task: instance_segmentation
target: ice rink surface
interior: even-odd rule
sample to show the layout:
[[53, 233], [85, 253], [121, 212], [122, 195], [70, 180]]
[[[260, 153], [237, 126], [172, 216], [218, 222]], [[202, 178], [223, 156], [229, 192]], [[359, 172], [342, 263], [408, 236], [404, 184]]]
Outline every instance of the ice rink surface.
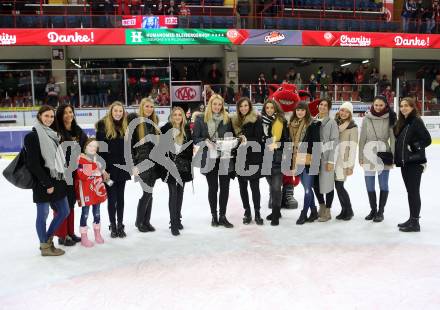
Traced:
[[[421, 233], [404, 234], [398, 231], [396, 225], [409, 217], [406, 192], [399, 169], [393, 169], [390, 176], [390, 194], [383, 223], [368, 222], [363, 219], [370, 211], [361, 168], [357, 166], [353, 177], [348, 179], [347, 188], [351, 196], [355, 217], [349, 223], [333, 219], [341, 211], [336, 194], [330, 222], [295, 225], [300, 210], [282, 211], [283, 216], [278, 227], [272, 227], [266, 220], [264, 226], [242, 224], [243, 211], [237, 181], [232, 181], [227, 214], [235, 229], [211, 228], [205, 177], [197, 173], [194, 182], [194, 194], [191, 184], [187, 184], [183, 204], [183, 224], [185, 228], [179, 237], [173, 237], [168, 228], [168, 187], [160, 181], [155, 186], [152, 221], [157, 230], [153, 233], [139, 233], [134, 226], [137, 202], [141, 194], [140, 186], [132, 182], [127, 183], [125, 219], [127, 239], [110, 239], [106, 202], [100, 207], [106, 244], [89, 249], [79, 246], [65, 248], [66, 256], [41, 258], [35, 228], [36, 208], [32, 201], [32, 191], [16, 189], [0, 176], [1, 206], [0, 245], [0, 309], [190, 309], [440, 309], [440, 145], [428, 148], [428, 168], [422, 179]], [[268, 187], [265, 180], [261, 180], [262, 215], [267, 216]], [[294, 192], [302, 207], [303, 190], [300, 184]], [[76, 231], [78, 235], [80, 209], [76, 208]], [[0, 170], [4, 169], [9, 161], [0, 158]]]

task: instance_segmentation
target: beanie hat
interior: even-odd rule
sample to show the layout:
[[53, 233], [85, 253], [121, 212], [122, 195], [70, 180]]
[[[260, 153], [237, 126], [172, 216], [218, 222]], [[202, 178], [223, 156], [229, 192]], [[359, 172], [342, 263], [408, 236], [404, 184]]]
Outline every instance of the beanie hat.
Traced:
[[353, 107], [352, 103], [351, 103], [347, 101], [348, 102], [344, 102], [340, 107], [339, 110], [344, 109], [348, 110], [353, 116]]

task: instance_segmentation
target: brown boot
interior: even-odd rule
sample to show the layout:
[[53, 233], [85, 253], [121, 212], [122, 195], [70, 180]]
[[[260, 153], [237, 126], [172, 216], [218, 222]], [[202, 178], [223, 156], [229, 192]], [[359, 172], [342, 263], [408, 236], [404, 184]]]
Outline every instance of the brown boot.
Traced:
[[57, 256], [64, 255], [65, 253], [65, 251], [61, 249], [55, 248], [53, 241], [53, 236], [51, 237], [49, 237], [47, 242], [50, 246], [51, 250], [53, 254], [52, 256]]
[[52, 249], [52, 245], [48, 243], [40, 243], [40, 247], [41, 255], [44, 256], [59, 256], [64, 254], [64, 251], [60, 250], [63, 253], [55, 252]]
[[320, 203], [319, 206], [318, 214], [318, 218], [319, 218], [323, 217], [326, 207], [327, 206], [323, 203]]
[[318, 222], [326, 222], [330, 220], [331, 220], [331, 209], [329, 208], [325, 208], [324, 213], [323, 211], [323, 216], [321, 217], [319, 217]]

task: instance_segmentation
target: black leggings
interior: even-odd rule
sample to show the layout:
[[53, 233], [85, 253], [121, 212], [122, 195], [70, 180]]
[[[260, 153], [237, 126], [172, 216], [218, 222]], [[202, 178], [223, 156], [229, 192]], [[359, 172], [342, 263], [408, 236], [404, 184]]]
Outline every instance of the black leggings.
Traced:
[[242, 177], [238, 177], [239, 186], [240, 190], [240, 194], [243, 204], [244, 210], [250, 212], [250, 208], [249, 197], [247, 187], [249, 182], [252, 193], [252, 198], [255, 212], [261, 211], [260, 210], [260, 201], [261, 199], [259, 185], [259, 178], [256, 178], [250, 179]]
[[111, 225], [116, 225], [116, 213], [117, 215], [117, 220], [118, 224], [123, 224], [124, 204], [124, 196], [126, 181], [114, 181], [114, 184], [111, 186], [106, 185], [106, 187], [108, 198], [108, 212]]
[[175, 182], [172, 182], [168, 183], [169, 193], [169, 209], [171, 226], [174, 227], [179, 223], [181, 216], [181, 211], [183, 199], [184, 191], [184, 183], [183, 186], [182, 186], [174, 181]]
[[346, 208], [350, 207], [351, 209], [351, 203], [349, 195], [347, 191], [344, 186], [344, 181], [335, 181], [335, 185], [339, 200], [342, 208]]
[[324, 198], [324, 194], [321, 194], [320, 192], [319, 179], [319, 175], [316, 175], [315, 178], [313, 187], [315, 194], [316, 197], [320, 205], [321, 204], [325, 204], [326, 206], [326, 208], [331, 208], [334, 197], [334, 190], [326, 194], [325, 195], [325, 201]]
[[217, 194], [219, 187], [220, 189], [219, 203], [220, 207], [220, 216], [226, 215], [227, 204], [229, 196], [229, 189], [230, 179], [229, 175], [219, 175], [219, 169], [214, 169], [206, 174], [208, 185], [208, 198], [212, 215], [217, 215]]
[[414, 218], [419, 218], [420, 214], [421, 206], [420, 190], [421, 178], [423, 171], [423, 166], [419, 164], [409, 164], [401, 168], [401, 172], [405, 185], [407, 192], [410, 211], [410, 216]]

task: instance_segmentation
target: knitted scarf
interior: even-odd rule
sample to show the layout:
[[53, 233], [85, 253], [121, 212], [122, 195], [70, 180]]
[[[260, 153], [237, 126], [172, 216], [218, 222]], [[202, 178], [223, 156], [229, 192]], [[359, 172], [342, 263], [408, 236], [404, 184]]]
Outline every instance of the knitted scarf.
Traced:
[[212, 113], [212, 118], [207, 124], [208, 128], [208, 132], [211, 139], [216, 138], [218, 138], [218, 127], [223, 120], [223, 115], [219, 113]]

